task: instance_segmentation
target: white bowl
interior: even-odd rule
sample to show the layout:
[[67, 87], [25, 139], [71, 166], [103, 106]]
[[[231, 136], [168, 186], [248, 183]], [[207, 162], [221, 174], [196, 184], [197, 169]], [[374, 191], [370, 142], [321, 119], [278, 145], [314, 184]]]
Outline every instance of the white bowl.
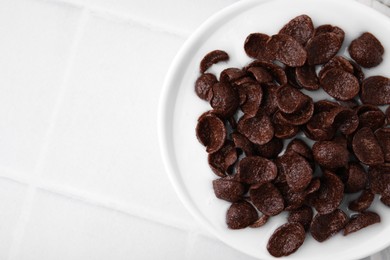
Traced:
[[[248, 228], [241, 230], [228, 230], [225, 221], [225, 215], [230, 203], [216, 198], [212, 188], [212, 180], [217, 178], [210, 169], [207, 162], [207, 155], [203, 146], [196, 140], [195, 129], [199, 115], [210, 109], [209, 104], [199, 99], [194, 92], [194, 83], [199, 75], [199, 63], [205, 54], [215, 49], [225, 50], [230, 56], [230, 61], [213, 66], [211, 71], [218, 74], [223, 69], [229, 67], [242, 67], [250, 61], [243, 49], [243, 44], [247, 35], [253, 32], [262, 32], [271, 35], [277, 33], [282, 26], [297, 15], [308, 14], [316, 26], [329, 23], [340, 27], [347, 33], [343, 47], [344, 52], [350, 41], [365, 31], [373, 32], [386, 48], [383, 64], [366, 72], [367, 76], [378, 74], [390, 76], [390, 19], [370, 8], [353, 1], [345, 0], [277, 0], [266, 2], [251, 0], [239, 2], [219, 12], [203, 24], [186, 42], [175, 59], [167, 75], [162, 94], [159, 113], [159, 137], [162, 155], [167, 171], [175, 189], [186, 207], [198, 221], [225, 243], [247, 254], [260, 259], [274, 259], [266, 249], [267, 241], [276, 228], [287, 221], [285, 213], [273, 218], [263, 227], [254, 229]], [[302, 247], [287, 258], [300, 260], [309, 259], [359, 259], [375, 253], [390, 245], [390, 209], [379, 203], [374, 203], [370, 209], [379, 213], [382, 219], [381, 224], [376, 224], [346, 237], [339, 234], [321, 244], [308, 235]]]

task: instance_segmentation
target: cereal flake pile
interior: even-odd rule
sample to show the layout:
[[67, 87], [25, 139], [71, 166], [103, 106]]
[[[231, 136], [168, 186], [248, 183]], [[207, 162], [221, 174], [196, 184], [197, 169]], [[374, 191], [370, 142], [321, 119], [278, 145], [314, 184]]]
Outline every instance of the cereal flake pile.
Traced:
[[[287, 223], [277, 228], [269, 240], [267, 247], [270, 254], [276, 257], [286, 256], [295, 252], [304, 242], [307, 233], [321, 243], [341, 231], [345, 236], [371, 225], [380, 222], [380, 215], [368, 209], [374, 200], [375, 194], [379, 194], [382, 203], [390, 207], [390, 108], [383, 112], [385, 106], [390, 104], [390, 79], [384, 76], [365, 77], [363, 68], [371, 68], [380, 64], [385, 50], [379, 40], [371, 33], [365, 32], [351, 42], [348, 47], [349, 58], [338, 55], [344, 41], [345, 33], [340, 27], [327, 24], [315, 28], [310, 17], [302, 14], [288, 22], [276, 35], [270, 36], [260, 33], [252, 33], [245, 39], [244, 50], [254, 60], [243, 68], [226, 68], [217, 76], [207, 72], [212, 65], [229, 59], [229, 54], [221, 50], [215, 50], [207, 54], [200, 63], [200, 75], [195, 83], [195, 91], [199, 98], [209, 102], [212, 109], [199, 117], [196, 129], [197, 138], [206, 148], [210, 168], [219, 178], [212, 183], [216, 197], [232, 203], [226, 213], [226, 222], [229, 229], [256, 228], [265, 225], [268, 219], [284, 211], [288, 211]], [[302, 89], [309, 91], [324, 90], [330, 99], [314, 102], [311, 97], [303, 93]], [[359, 198], [348, 202], [348, 208], [355, 213], [348, 216], [340, 206], [343, 199], [348, 200], [348, 194], [360, 192]], [[314, 141], [312, 147], [296, 136], [303, 133], [305, 137]]]

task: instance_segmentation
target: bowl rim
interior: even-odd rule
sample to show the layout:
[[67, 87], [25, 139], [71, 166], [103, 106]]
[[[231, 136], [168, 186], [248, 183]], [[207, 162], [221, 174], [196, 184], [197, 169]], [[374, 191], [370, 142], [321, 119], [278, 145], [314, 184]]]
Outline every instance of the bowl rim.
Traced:
[[[205, 34], [212, 26], [231, 14], [237, 12], [237, 9], [246, 9], [252, 5], [259, 5], [280, 2], [289, 1], [291, 0], [242, 0], [226, 7], [215, 13], [203, 22], [185, 41], [171, 63], [164, 80], [158, 105], [157, 118], [157, 130], [160, 152], [165, 170], [171, 183], [181, 202], [199, 224], [209, 232], [225, 244], [244, 254], [260, 259], [266, 259], [244, 252], [234, 245], [227, 242], [224, 238], [203, 215], [192, 200], [182, 184], [179, 177], [180, 173], [177, 167], [172, 144], [173, 138], [170, 134], [172, 133], [172, 124], [166, 124], [172, 121], [171, 115], [174, 110], [174, 105], [172, 101], [171, 94], [174, 88], [174, 83], [180, 73], [176, 73], [180, 70], [185, 57], [199, 39], [201, 35]], [[389, 22], [390, 27], [390, 17], [389, 17], [366, 5], [355, 0], [309, 0], [327, 3], [339, 3], [358, 6], [364, 6], [367, 12], [374, 14]], [[390, 246], [390, 238], [387, 243], [377, 244], [377, 247], [366, 249], [363, 254], [357, 257], [362, 258], [368, 257]], [[343, 260], [354, 260], [357, 256], [352, 256]], [[275, 259], [271, 255], [268, 259]]]

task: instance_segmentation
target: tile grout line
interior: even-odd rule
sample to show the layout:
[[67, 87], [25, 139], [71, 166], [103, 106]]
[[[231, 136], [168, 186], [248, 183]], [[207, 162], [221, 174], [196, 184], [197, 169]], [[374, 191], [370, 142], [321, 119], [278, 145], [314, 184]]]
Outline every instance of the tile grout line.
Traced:
[[137, 24], [149, 30], [169, 34], [183, 39], [187, 39], [191, 33], [190, 31], [182, 30], [169, 26], [163, 26], [155, 22], [152, 22], [130, 14], [116, 10], [110, 10], [109, 8], [105, 8], [97, 5], [92, 4], [80, 3], [76, 0], [57, 0], [57, 2], [72, 5], [76, 7], [89, 9], [91, 13], [95, 13], [96, 15], [101, 17], [105, 19], [111, 19], [116, 18], [125, 21], [129, 21], [133, 23]]
[[86, 8], [83, 8], [79, 19], [78, 26], [75, 32], [73, 41], [72, 41], [69, 53], [69, 57], [67, 61], [62, 81], [58, 95], [56, 104], [50, 117], [51, 119], [50, 124], [46, 133], [32, 178], [27, 189], [21, 212], [13, 234], [12, 243], [8, 255], [8, 260], [17, 259], [17, 258], [24, 234], [27, 225], [30, 217], [37, 189], [37, 185], [41, 176], [43, 168], [48, 151], [52, 134], [57, 121], [59, 111], [63, 100], [73, 66], [77, 51], [87, 23], [90, 13]]
[[132, 206], [128, 204], [117, 201], [118, 200], [109, 199], [104, 196], [97, 196], [88, 192], [80, 191], [77, 189], [68, 188], [65, 186], [54, 185], [49, 183], [45, 183], [41, 182], [43, 183], [37, 184], [36, 188], [45, 192], [81, 202], [88, 205], [114, 211], [128, 215], [134, 217], [148, 221], [171, 227], [184, 231], [189, 231], [194, 230], [194, 226], [189, 225], [188, 223], [179, 219], [174, 219], [168, 216], [163, 216], [159, 213], [142, 207]]

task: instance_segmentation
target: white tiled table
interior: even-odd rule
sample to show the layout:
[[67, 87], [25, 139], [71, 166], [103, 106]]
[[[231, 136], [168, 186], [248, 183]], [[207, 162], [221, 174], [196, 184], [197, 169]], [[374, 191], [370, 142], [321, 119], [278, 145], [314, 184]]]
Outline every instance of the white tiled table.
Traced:
[[[224, 245], [198, 226], [180, 203], [169, 182], [159, 154], [156, 127], [157, 106], [163, 79], [172, 59], [185, 40], [198, 25], [215, 12], [237, 0], [174, 0], [156, 1], [134, 0], [1, 0], [0, 5], [0, 70], [0, 208], [0, 259], [26, 259], [30, 260], [71, 259], [253, 259]], [[390, 15], [390, 9], [376, 1], [360, 1]], [[385, 253], [373, 256], [371, 260], [390, 259]]]

